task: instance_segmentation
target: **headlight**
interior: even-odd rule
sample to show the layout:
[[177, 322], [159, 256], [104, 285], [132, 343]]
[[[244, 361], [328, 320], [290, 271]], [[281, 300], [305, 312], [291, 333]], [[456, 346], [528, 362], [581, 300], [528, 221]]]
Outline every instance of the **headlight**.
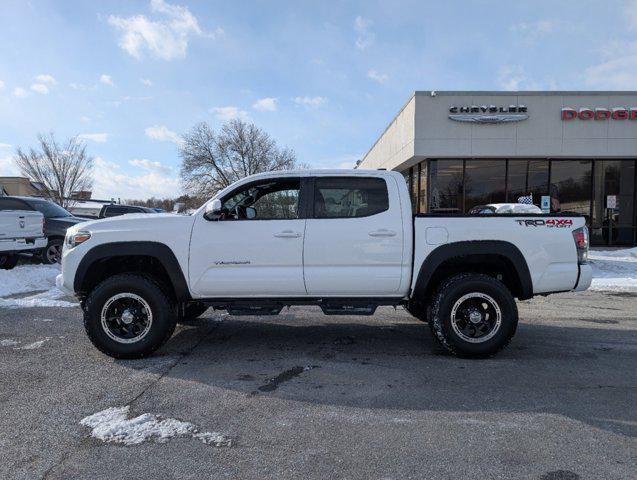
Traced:
[[79, 231], [72, 234], [66, 236], [66, 244], [70, 249], [90, 239], [91, 237], [91, 233], [87, 231]]

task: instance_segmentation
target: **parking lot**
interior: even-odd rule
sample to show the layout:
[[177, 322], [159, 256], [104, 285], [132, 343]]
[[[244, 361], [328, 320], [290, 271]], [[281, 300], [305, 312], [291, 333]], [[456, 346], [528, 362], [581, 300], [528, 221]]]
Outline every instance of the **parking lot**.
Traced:
[[[637, 394], [637, 294], [588, 292], [581, 294], [561, 294], [519, 303], [521, 322], [513, 344], [493, 360], [457, 359], [444, 354], [431, 338], [428, 327], [401, 310], [384, 308], [374, 317], [323, 316], [314, 308], [293, 308], [277, 317], [234, 317], [209, 310], [202, 319], [178, 328], [170, 342], [154, 357], [138, 361], [115, 361], [94, 349], [84, 334], [79, 307], [0, 307], [0, 478], [22, 479], [45, 478], [352, 478], [428, 478], [635, 479], [637, 472]], [[171, 426], [169, 418], [189, 423], [186, 431], [135, 436], [135, 421], [118, 438], [80, 423], [84, 418], [112, 407], [130, 407], [119, 410], [127, 418], [154, 419], [152, 425]], [[219, 432], [224, 442], [204, 442], [196, 433]]]

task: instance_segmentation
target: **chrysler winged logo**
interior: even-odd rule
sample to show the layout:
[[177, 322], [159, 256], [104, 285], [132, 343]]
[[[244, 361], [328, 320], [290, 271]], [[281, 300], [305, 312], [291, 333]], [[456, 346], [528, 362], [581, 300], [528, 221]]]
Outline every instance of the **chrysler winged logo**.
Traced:
[[472, 105], [470, 106], [452, 106], [449, 110], [449, 118], [454, 121], [474, 123], [491, 124], [517, 122], [528, 119], [527, 107], [523, 105], [495, 106], [496, 105]]

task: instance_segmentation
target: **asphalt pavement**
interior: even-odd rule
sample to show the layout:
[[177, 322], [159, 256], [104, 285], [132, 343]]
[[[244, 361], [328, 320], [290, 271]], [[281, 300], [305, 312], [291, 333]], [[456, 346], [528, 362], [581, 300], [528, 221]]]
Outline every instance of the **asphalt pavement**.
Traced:
[[[431, 338], [428, 327], [400, 309], [381, 308], [375, 317], [324, 316], [315, 308], [293, 308], [276, 317], [236, 317], [209, 310], [202, 319], [178, 328], [170, 342], [152, 358], [135, 361], [116, 361], [94, 350], [83, 331], [80, 308], [42, 308], [0, 309], [0, 479], [104, 479], [108, 478], [175, 479], [225, 478], [238, 479], [462, 479], [637, 479], [637, 294], [588, 292], [581, 294], [561, 294], [519, 303], [521, 322], [511, 346], [494, 358], [483, 360], [458, 359], [445, 354]], [[129, 406], [131, 418], [147, 413], [192, 423], [202, 430], [221, 433], [231, 439], [231, 446], [213, 446], [186, 435], [129, 445], [105, 442], [91, 435], [92, 429], [80, 424], [81, 419], [108, 408]]]

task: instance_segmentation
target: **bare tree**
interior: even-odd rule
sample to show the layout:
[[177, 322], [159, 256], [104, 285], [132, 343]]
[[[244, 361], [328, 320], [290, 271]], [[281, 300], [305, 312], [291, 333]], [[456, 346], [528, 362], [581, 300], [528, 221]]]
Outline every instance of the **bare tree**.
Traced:
[[279, 148], [274, 140], [264, 131], [253, 124], [249, 124], [236, 118], [225, 124], [217, 135], [206, 122], [197, 124], [183, 136], [183, 142], [180, 148], [180, 155], [182, 159], [181, 174], [182, 185], [185, 191], [194, 196], [208, 198], [220, 190], [240, 179], [252, 174], [270, 171], [298, 168], [305, 168], [305, 166], [297, 163], [295, 153], [287, 148]]
[[76, 137], [71, 138], [61, 145], [57, 143], [52, 133], [47, 136], [38, 134], [39, 150], [31, 148], [26, 152], [19, 147], [16, 152], [16, 163], [22, 174], [43, 186], [43, 195], [63, 207], [71, 206], [74, 202], [71, 198], [73, 192], [89, 190], [92, 185], [93, 158], [87, 155], [85, 144]]

